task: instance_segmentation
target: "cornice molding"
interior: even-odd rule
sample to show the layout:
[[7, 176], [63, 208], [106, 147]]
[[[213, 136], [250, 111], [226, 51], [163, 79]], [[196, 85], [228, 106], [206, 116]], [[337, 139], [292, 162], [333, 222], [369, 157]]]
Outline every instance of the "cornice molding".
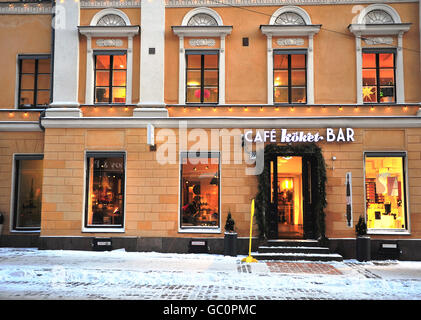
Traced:
[[140, 8], [141, 6], [141, 0], [122, 0], [124, 1], [118, 0], [80, 0], [80, 5], [81, 9], [102, 8]]
[[238, 6], [276, 6], [278, 7], [288, 5], [327, 5], [338, 4], [336, 5], [345, 4], [368, 4], [379, 3], [383, 4], [398, 3], [407, 3], [418, 2], [418, 0], [349, 0], [166, 0], [166, 7], [199, 7], [204, 6], [209, 7]]
[[175, 34], [179, 36], [192, 37], [200, 36], [205, 37], [216, 37], [228, 35], [230, 34], [233, 28], [232, 26], [172, 26], [172, 29]]
[[52, 3], [0, 3], [0, 15], [42, 15], [46, 14], [48, 15], [52, 14]]

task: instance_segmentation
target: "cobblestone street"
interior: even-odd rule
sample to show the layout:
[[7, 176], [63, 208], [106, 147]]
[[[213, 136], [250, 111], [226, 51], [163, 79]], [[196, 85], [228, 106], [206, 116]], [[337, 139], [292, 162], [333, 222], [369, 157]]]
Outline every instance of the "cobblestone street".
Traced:
[[215, 255], [195, 254], [172, 254], [113, 252], [53, 251], [39, 251], [35, 249], [12, 249], [0, 248], [0, 299], [23, 300], [29, 299], [80, 300], [91, 299], [156, 300], [347, 300], [408, 300], [421, 300], [421, 262], [377, 261], [362, 263], [352, 260], [341, 262], [288, 262], [262, 261], [250, 264], [242, 263], [240, 257], [227, 257]]

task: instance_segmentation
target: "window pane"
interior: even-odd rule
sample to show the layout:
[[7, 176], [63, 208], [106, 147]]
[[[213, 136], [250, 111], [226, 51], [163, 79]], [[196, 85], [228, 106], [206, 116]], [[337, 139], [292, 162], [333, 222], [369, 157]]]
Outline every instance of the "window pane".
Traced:
[[207, 56], [205, 53], [204, 58], [204, 68], [207, 69], [211, 68], [212, 69], [217, 69], [218, 67], [218, 55], [213, 54], [211, 55], [208, 54]]
[[380, 53], [379, 56], [379, 67], [388, 67], [393, 68], [394, 66], [394, 54], [392, 53]]
[[113, 69], [126, 69], [127, 66], [126, 61], [126, 55], [114, 55], [113, 58]]
[[288, 88], [279, 87], [274, 89], [274, 97], [275, 103], [288, 103]]
[[306, 55], [302, 54], [293, 54], [295, 55], [291, 55], [291, 67], [292, 69], [297, 68], [305, 68], [306, 64]]
[[111, 156], [113, 157], [88, 157], [88, 170], [87, 177], [88, 181], [87, 218], [87, 226], [108, 226], [123, 227], [123, 216], [124, 212], [123, 208], [124, 190], [124, 157]]
[[108, 103], [109, 101], [109, 88], [96, 88], [96, 102], [101, 103]]
[[96, 71], [96, 86], [109, 86], [109, 81], [110, 75], [109, 71]]
[[20, 88], [23, 89], [29, 89], [33, 90], [34, 88], [34, 82], [35, 76], [31, 74], [23, 74], [21, 77], [21, 84]]
[[112, 94], [112, 102], [115, 103], [124, 103], [126, 100], [126, 88], [113, 88]]
[[304, 87], [293, 87], [291, 90], [291, 103], [306, 103], [306, 88]]
[[51, 60], [49, 59], [39, 59], [38, 62], [38, 73], [50, 73], [50, 66]]
[[364, 70], [363, 71], [363, 85], [366, 86], [372, 85], [375, 86], [376, 84], [376, 70], [374, 69], [366, 69]]
[[182, 156], [181, 172], [182, 170], [181, 185], [181, 227], [219, 227], [219, 159], [217, 156], [190, 159], [186, 154]]
[[288, 86], [288, 71], [286, 70], [284, 71], [275, 71], [274, 74], [274, 86]]
[[126, 71], [113, 71], [113, 86], [126, 86]]
[[375, 86], [364, 86], [363, 89], [363, 101], [366, 102], [370, 103], [370, 102], [374, 103], [377, 102], [377, 90]]
[[110, 69], [110, 56], [108, 55], [96, 55], [96, 69]]
[[205, 87], [204, 90], [204, 103], [217, 103], [218, 101], [218, 88], [216, 87]]
[[218, 84], [218, 71], [204, 71], [204, 85], [207, 86], [217, 86]]
[[24, 73], [35, 73], [35, 60], [31, 59], [22, 59], [22, 68], [21, 72]]
[[38, 91], [37, 94], [37, 105], [42, 106], [48, 105], [50, 102], [50, 91]]
[[284, 54], [274, 54], [274, 69], [288, 69], [288, 55]]
[[380, 102], [395, 102], [395, 92], [394, 87], [380, 87]]
[[187, 91], [186, 102], [191, 103], [199, 103], [201, 102], [200, 97], [201, 99], [201, 89], [192, 87], [193, 88], [187, 88]]
[[367, 227], [370, 229], [406, 229], [406, 203], [404, 185], [404, 158], [399, 156], [371, 157], [367, 156], [365, 166], [365, 178], [367, 211]]
[[38, 76], [37, 85], [37, 89], [49, 89], [50, 87], [50, 77], [49, 73], [48, 75], [43, 74], [39, 74]]
[[200, 87], [201, 83], [201, 74], [200, 70], [191, 70], [187, 71], [187, 86], [190, 87]]
[[306, 85], [306, 74], [305, 70], [292, 70], [291, 73], [291, 84], [294, 85]]
[[362, 64], [363, 68], [376, 68], [376, 54], [372, 53], [363, 53], [363, 59]]
[[379, 72], [379, 84], [382, 85], [386, 85], [393, 86], [395, 82], [394, 79], [394, 69], [380, 69]]
[[187, 68], [189, 69], [193, 68], [196, 69], [200, 69], [201, 67], [201, 55], [186, 55], [187, 59]]
[[20, 96], [20, 105], [25, 106], [32, 106], [34, 103], [34, 91], [21, 91]]
[[15, 225], [17, 229], [24, 228], [40, 228], [41, 216], [42, 181], [43, 175], [43, 160], [17, 160], [16, 163], [17, 170], [16, 179], [17, 189], [16, 198]]

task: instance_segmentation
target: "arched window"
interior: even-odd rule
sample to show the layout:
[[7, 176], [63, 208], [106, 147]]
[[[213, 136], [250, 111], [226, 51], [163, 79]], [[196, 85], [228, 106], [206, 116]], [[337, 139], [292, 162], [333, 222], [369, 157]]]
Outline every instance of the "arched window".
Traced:
[[284, 12], [277, 17], [274, 23], [276, 25], [306, 25], [306, 24], [302, 16], [297, 13], [293, 12]]
[[125, 26], [126, 24], [126, 23], [122, 17], [118, 15], [114, 14], [107, 14], [98, 20], [97, 25], [98, 26]]
[[192, 17], [189, 20], [187, 24], [189, 26], [217, 26], [218, 24], [215, 18], [214, 18], [208, 14], [204, 13], [200, 13], [196, 14]]

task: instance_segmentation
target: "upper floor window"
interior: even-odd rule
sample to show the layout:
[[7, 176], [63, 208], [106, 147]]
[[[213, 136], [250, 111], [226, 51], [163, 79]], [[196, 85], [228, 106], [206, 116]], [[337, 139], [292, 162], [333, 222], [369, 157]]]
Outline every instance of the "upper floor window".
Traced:
[[95, 53], [95, 103], [126, 103], [126, 88], [127, 66], [126, 51], [99, 51]]
[[363, 98], [364, 103], [386, 103], [395, 102], [395, 50], [364, 50], [362, 56], [362, 62]]
[[274, 51], [273, 77], [274, 97], [274, 103], [306, 103], [307, 99], [306, 78], [306, 55], [305, 51]]
[[218, 55], [218, 51], [186, 51], [186, 63], [187, 67], [186, 74], [186, 103], [218, 103], [219, 78]]
[[50, 102], [51, 63], [50, 55], [19, 55], [18, 59], [19, 71], [19, 81], [18, 100], [19, 108], [47, 107]]

